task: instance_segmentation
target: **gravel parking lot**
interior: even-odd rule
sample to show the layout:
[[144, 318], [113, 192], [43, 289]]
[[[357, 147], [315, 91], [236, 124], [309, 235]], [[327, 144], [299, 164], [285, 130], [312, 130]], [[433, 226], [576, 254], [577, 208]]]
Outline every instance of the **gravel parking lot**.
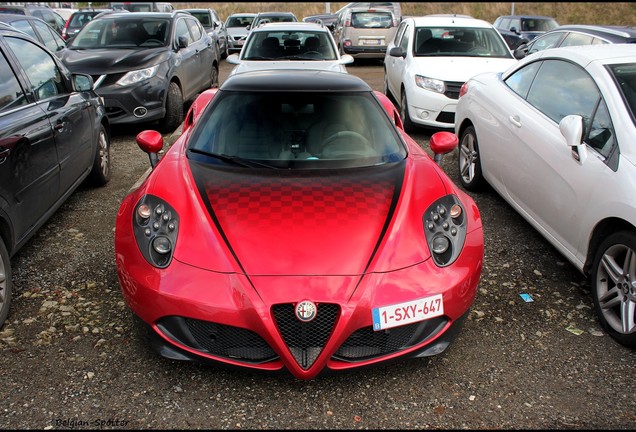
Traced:
[[[123, 301], [115, 269], [113, 243], [114, 223], [120, 201], [149, 166], [148, 158], [133, 142], [138, 129], [114, 129], [112, 138], [113, 180], [103, 189], [80, 188], [13, 260], [15, 293], [9, 318], [0, 332], [0, 397], [2, 401], [1, 429], [491, 429], [633, 429], [636, 425], [636, 401], [629, 386], [636, 380], [636, 353], [619, 345], [599, 329], [586, 280], [494, 192], [473, 194], [482, 214], [485, 238], [485, 260], [479, 293], [467, 323], [455, 342], [443, 355], [303, 382], [288, 376], [262, 375], [166, 360], [149, 351], [133, 332], [133, 318]], [[374, 88], [382, 91], [383, 71], [381, 62], [350, 65], [349, 72], [362, 77]], [[456, 154], [446, 155], [442, 167], [457, 180]], [[422, 130], [413, 136], [426, 148], [431, 131]], [[231, 66], [222, 62], [221, 83]]]

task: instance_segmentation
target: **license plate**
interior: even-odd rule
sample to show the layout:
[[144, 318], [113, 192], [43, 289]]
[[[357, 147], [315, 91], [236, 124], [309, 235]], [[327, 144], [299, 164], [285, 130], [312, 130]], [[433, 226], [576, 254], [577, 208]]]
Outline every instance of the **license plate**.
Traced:
[[382, 307], [372, 309], [373, 325], [374, 331], [382, 330], [403, 325], [421, 321], [440, 316], [444, 314], [442, 293], [433, 296], [408, 302]]
[[367, 45], [381, 45], [381, 40], [379, 39], [375, 39], [377, 40], [364, 40], [364, 44]]

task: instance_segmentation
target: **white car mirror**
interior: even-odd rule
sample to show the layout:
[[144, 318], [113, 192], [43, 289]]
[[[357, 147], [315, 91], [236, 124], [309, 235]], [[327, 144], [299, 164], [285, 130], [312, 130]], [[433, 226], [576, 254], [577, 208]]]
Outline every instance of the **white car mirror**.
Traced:
[[582, 140], [583, 134], [583, 118], [579, 115], [568, 115], [561, 120], [559, 124], [560, 133], [564, 136], [567, 145], [571, 147], [573, 157], [581, 164], [583, 164], [587, 158], [587, 149]]

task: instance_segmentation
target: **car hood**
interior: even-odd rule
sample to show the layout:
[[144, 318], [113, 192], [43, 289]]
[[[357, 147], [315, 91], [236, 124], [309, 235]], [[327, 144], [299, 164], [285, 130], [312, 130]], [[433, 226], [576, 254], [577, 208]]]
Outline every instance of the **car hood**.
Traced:
[[227, 28], [227, 31], [228, 35], [235, 36], [247, 36], [248, 32], [249, 31], [244, 28], [237, 28], [233, 27], [231, 28]]
[[465, 82], [474, 75], [486, 72], [497, 72], [504, 71], [517, 62], [516, 59], [473, 57], [432, 57], [431, 56], [414, 58], [415, 68], [413, 72], [431, 78], [447, 81]]
[[105, 73], [120, 73], [140, 69], [158, 64], [166, 60], [172, 51], [165, 48], [155, 48], [151, 49], [83, 49], [79, 50], [71, 49], [63, 49], [58, 56], [71, 72], [82, 73], [93, 75], [101, 75]]
[[281, 61], [249, 61], [241, 60], [241, 63], [235, 66], [230, 73], [230, 75], [257, 70], [286, 69], [301, 69], [322, 70], [340, 72], [347, 72], [346, 67], [343, 65], [339, 64], [337, 60], [329, 61], [322, 60], [320, 61], [314, 61], [310, 60], [304, 61], [285, 60]]
[[315, 275], [360, 275], [371, 272], [384, 273], [419, 264], [431, 258], [423, 228], [423, 215], [433, 202], [451, 192], [438, 166], [424, 153], [401, 162], [364, 168], [293, 170], [254, 169], [195, 162], [186, 159], [184, 148], [177, 142], [154, 169], [150, 180], [138, 193], [158, 196], [174, 208], [179, 217], [179, 230], [173, 258], [190, 266], [220, 273], [240, 273], [248, 275], [308, 276]]

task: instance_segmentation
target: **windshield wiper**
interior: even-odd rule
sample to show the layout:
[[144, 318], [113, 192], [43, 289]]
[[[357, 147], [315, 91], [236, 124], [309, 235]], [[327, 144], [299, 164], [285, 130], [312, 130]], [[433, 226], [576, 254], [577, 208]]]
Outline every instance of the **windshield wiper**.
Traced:
[[258, 167], [262, 167], [272, 169], [278, 169], [278, 167], [272, 165], [257, 161], [249, 159], [242, 158], [237, 156], [232, 156], [228, 155], [209, 152], [194, 148], [190, 148], [188, 151], [198, 154], [217, 159], [227, 163], [239, 166], [253, 168]]

